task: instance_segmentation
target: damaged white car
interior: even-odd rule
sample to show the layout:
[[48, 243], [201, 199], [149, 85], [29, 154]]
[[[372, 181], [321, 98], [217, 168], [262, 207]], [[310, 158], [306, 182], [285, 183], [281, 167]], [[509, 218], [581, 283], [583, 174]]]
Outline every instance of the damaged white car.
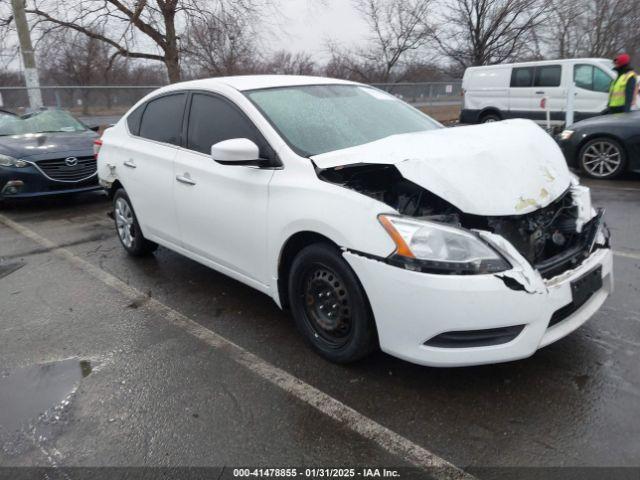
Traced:
[[448, 129], [392, 96], [362, 84], [322, 78], [287, 76], [250, 76], [199, 80], [167, 86], [145, 97], [97, 143], [99, 181], [113, 197], [116, 229], [124, 248], [134, 256], [149, 253], [160, 244], [215, 269], [272, 297], [280, 307], [290, 309], [304, 338], [323, 356], [338, 363], [360, 359], [376, 348], [415, 363], [433, 366], [457, 366], [501, 362], [524, 358], [578, 328], [598, 310], [613, 289], [612, 255], [602, 213], [591, 206], [590, 193], [569, 171], [562, 154], [552, 138], [530, 121], [519, 120]]

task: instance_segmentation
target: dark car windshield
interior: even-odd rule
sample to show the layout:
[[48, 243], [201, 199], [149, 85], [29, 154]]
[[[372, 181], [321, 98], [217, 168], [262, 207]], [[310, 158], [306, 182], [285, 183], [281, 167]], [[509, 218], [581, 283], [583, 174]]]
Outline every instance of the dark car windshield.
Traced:
[[391, 95], [373, 88], [355, 85], [313, 85], [285, 87], [255, 90], [245, 92], [246, 96], [257, 106], [293, 149], [302, 156], [311, 156], [368, 143], [394, 135], [435, 129], [439, 128], [439, 124], [424, 114]]
[[63, 111], [55, 110], [44, 110], [20, 116], [13, 116], [9, 115], [0, 117], [0, 136], [42, 133], [49, 132], [80, 132], [88, 130], [84, 125], [69, 114]]

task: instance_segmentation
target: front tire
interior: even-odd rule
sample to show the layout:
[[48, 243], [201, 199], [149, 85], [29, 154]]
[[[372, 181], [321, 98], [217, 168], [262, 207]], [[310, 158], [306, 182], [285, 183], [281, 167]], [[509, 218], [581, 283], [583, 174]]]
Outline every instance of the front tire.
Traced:
[[354, 272], [342, 257], [337, 249], [331, 245], [318, 243], [305, 247], [295, 258], [291, 267], [288, 284], [288, 289], [291, 308], [297, 327], [307, 341], [321, 356], [335, 363], [350, 363], [365, 357], [378, 347], [377, 333], [369, 304], [363, 289]]
[[581, 171], [591, 178], [604, 179], [612, 179], [617, 177], [624, 172], [626, 165], [626, 152], [619, 142], [611, 138], [601, 137], [589, 141], [581, 148], [578, 157], [578, 161]]
[[118, 189], [113, 197], [114, 215], [115, 224], [118, 237], [122, 245], [128, 253], [133, 256], [142, 256], [147, 255], [153, 252], [158, 248], [157, 244], [146, 239], [143, 235], [129, 198], [123, 189]]

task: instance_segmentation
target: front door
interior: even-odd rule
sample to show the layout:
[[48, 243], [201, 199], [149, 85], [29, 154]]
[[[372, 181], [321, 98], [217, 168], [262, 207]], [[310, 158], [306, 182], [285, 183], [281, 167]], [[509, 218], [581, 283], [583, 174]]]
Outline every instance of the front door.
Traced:
[[223, 165], [213, 160], [210, 155], [212, 145], [221, 141], [236, 138], [247, 138], [253, 141], [260, 147], [261, 157], [268, 158], [274, 154], [254, 125], [237, 107], [224, 97], [207, 93], [192, 93], [190, 101], [186, 139], [175, 160], [175, 177], [174, 198], [184, 247], [197, 256], [237, 274], [256, 286], [267, 285], [266, 240], [269, 183], [273, 175], [274, 170], [238, 165]]
[[589, 64], [576, 64], [573, 68], [573, 76], [576, 87], [575, 92], [574, 109], [576, 113], [576, 120], [599, 114], [606, 109], [608, 102], [610, 86], [613, 78], [599, 67]]

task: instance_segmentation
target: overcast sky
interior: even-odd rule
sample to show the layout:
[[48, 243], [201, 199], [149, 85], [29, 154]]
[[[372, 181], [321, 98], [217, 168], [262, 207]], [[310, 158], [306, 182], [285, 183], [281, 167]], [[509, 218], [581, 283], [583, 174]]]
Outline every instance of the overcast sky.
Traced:
[[269, 44], [274, 50], [281, 49], [292, 51], [306, 51], [322, 56], [326, 55], [326, 46], [328, 39], [345, 45], [353, 45], [363, 42], [367, 36], [367, 27], [354, 8], [350, 0], [279, 0], [281, 16], [276, 22], [282, 34], [278, 36], [275, 31], [268, 40]]

